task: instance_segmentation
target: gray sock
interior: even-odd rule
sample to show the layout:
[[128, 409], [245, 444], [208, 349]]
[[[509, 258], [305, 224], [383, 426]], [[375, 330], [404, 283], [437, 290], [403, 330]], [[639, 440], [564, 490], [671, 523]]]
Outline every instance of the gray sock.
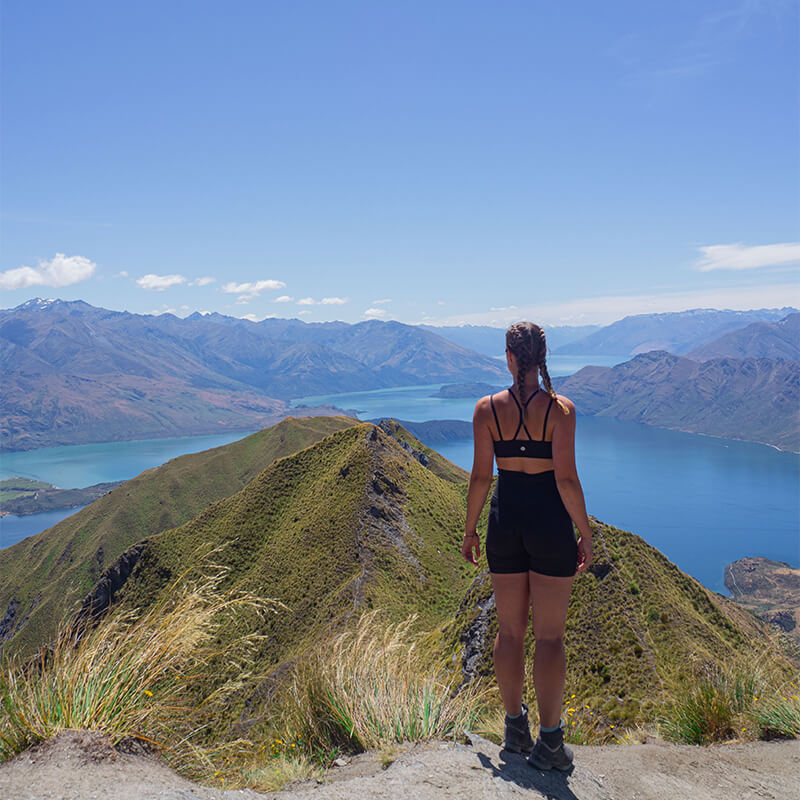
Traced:
[[517, 719], [521, 717], [523, 713], [522, 709], [518, 714], [514, 715], [510, 715], [506, 714], [507, 719]]
[[540, 732], [545, 733], [551, 733], [557, 731], [560, 727], [560, 725], [558, 725], [554, 727], [546, 727], [540, 726]]

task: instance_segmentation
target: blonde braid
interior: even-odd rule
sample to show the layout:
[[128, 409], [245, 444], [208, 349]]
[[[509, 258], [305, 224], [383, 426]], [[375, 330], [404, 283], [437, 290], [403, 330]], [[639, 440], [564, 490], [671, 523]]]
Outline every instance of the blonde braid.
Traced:
[[506, 333], [506, 345], [516, 358], [517, 366], [516, 382], [521, 401], [524, 403], [525, 399], [523, 392], [526, 374], [529, 368], [537, 364], [537, 354], [534, 349], [534, 343], [532, 334], [529, 328], [530, 323], [521, 322], [510, 326]]
[[541, 342], [540, 359], [538, 365], [539, 370], [542, 378], [542, 382], [546, 391], [564, 413], [569, 415], [569, 410], [565, 404], [558, 397], [553, 388], [546, 363], [546, 337], [543, 329], [539, 329]]

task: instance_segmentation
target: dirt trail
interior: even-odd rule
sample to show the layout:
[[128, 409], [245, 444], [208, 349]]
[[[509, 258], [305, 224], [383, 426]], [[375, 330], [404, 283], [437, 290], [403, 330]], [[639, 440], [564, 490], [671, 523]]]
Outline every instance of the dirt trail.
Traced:
[[101, 734], [70, 730], [0, 765], [0, 800], [257, 800], [443, 800], [451, 798], [486, 800], [502, 797], [559, 800], [750, 800], [796, 800], [800, 795], [800, 741], [754, 742], [700, 748], [661, 743], [576, 748], [576, 766], [571, 774], [547, 773], [532, 769], [521, 756], [506, 753], [485, 739], [471, 736], [471, 744], [435, 743], [405, 747], [385, 770], [374, 753], [365, 753], [332, 770], [324, 782], [310, 781], [278, 792], [226, 791], [204, 787], [182, 778], [153, 757], [117, 752]]

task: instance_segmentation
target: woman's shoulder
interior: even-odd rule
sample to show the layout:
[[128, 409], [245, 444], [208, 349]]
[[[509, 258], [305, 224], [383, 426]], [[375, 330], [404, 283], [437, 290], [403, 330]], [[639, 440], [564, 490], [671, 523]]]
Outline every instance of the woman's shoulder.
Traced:
[[560, 411], [564, 415], [574, 414], [575, 408], [573, 401], [564, 395], [556, 394], [552, 399], [554, 400], [553, 406]]
[[476, 417], [487, 415], [491, 415], [491, 406], [493, 401], [496, 402], [496, 393], [486, 395], [480, 398], [476, 403], [474, 411], [474, 416]]

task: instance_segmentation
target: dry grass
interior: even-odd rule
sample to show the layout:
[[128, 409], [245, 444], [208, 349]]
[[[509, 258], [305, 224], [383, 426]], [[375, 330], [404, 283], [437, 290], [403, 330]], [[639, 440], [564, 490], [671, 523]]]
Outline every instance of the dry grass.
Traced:
[[322, 645], [297, 668], [280, 702], [280, 724], [288, 739], [297, 738], [313, 749], [330, 751], [338, 747], [353, 751], [386, 747], [395, 742], [452, 739], [477, 723], [486, 706], [487, 693], [476, 686], [457, 692], [419, 647], [423, 635], [411, 633], [416, 614], [397, 624], [380, 622], [377, 610], [363, 614], [355, 625]]
[[[218, 631], [233, 618], [242, 615], [275, 613], [278, 604], [247, 593], [218, 590], [227, 570], [212, 563], [213, 549], [194, 567], [179, 575], [159, 602], [140, 615], [133, 611], [112, 610], [91, 629], [62, 624], [52, 645], [42, 647], [36, 658], [24, 664], [9, 659], [0, 675], [0, 760], [6, 760], [22, 750], [65, 729], [83, 728], [105, 732], [115, 744], [128, 735], [155, 744], [175, 768], [193, 775], [203, 775], [213, 769], [216, 760], [250, 748], [250, 742], [236, 741], [210, 745], [199, 743], [210, 722], [225, 700], [249, 678], [246, 662], [259, 636], [242, 637], [234, 646], [221, 651], [217, 643]], [[235, 677], [204, 691], [210, 684], [209, 663], [223, 656]]]

